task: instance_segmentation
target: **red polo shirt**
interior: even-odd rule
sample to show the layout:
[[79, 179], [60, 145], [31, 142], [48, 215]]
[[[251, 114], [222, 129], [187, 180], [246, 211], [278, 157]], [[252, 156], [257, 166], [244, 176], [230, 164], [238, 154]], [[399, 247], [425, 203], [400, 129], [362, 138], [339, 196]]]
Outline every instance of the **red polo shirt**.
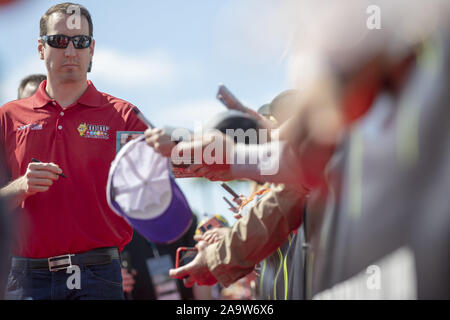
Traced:
[[142, 131], [147, 128], [136, 116], [130, 103], [98, 91], [89, 80], [87, 89], [77, 102], [64, 109], [55, 101], [49, 98], [45, 90], [45, 80], [34, 95], [28, 98], [7, 103], [0, 110], [0, 149], [3, 146], [7, 164], [12, 176], [12, 181], [24, 174], [33, 157], [43, 162], [52, 162], [60, 166], [67, 178], [60, 177], [47, 192], [38, 193], [27, 198], [18, 212], [19, 219], [16, 245], [12, 252], [16, 255], [33, 258], [43, 258], [70, 253], [84, 252], [94, 248], [116, 246], [121, 250], [131, 239], [132, 229], [125, 220], [110, 210], [106, 198], [106, 185], [110, 165], [116, 154], [116, 131]]

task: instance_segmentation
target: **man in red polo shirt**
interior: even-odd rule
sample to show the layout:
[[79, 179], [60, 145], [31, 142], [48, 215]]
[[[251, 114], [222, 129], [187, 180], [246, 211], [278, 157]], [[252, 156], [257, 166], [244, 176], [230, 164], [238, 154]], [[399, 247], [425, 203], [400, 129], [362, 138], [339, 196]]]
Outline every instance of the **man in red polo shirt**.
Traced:
[[132, 229], [125, 220], [109, 209], [106, 198], [106, 183], [110, 165], [116, 154], [116, 131], [143, 131], [147, 128], [136, 116], [130, 103], [98, 91], [86, 77], [94, 52], [93, 28], [90, 13], [83, 7], [69, 2], [51, 7], [41, 18], [38, 51], [47, 68], [47, 81], [43, 81], [34, 95], [28, 98], [10, 102], [0, 108], [0, 146], [8, 168], [11, 173], [10, 182], [0, 190], [0, 194], [16, 209], [19, 229], [16, 233], [16, 239], [6, 293], [7, 299], [123, 299], [119, 252], [131, 239]]

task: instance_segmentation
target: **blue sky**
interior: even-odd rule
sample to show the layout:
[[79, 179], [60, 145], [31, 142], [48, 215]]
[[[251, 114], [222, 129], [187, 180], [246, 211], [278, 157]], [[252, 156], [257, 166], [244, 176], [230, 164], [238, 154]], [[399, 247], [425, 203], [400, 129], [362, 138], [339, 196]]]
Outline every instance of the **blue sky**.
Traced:
[[[277, 17], [273, 15], [273, 8], [277, 5], [275, 0], [250, 0], [244, 1], [194, 0], [190, 1], [174, 0], [128, 0], [85, 0], [78, 2], [88, 8], [93, 18], [96, 44], [92, 73], [88, 76], [99, 90], [129, 101], [137, 106], [157, 127], [166, 125], [193, 128], [197, 122], [205, 122], [218, 112], [226, 110], [215, 98], [219, 83], [224, 83], [246, 105], [255, 109], [268, 102], [280, 92], [290, 87], [284, 54], [287, 43], [282, 23], [273, 24]], [[31, 73], [45, 73], [45, 68], [37, 53], [37, 38], [39, 34], [39, 19], [46, 10], [59, 1], [35, 0], [22, 0], [0, 10], [0, 105], [16, 98], [18, 84], [22, 78]], [[227, 208], [221, 197], [226, 194], [217, 183], [202, 184], [189, 180], [179, 181], [194, 211], [225, 214]], [[237, 189], [246, 194], [246, 184], [236, 184]]]

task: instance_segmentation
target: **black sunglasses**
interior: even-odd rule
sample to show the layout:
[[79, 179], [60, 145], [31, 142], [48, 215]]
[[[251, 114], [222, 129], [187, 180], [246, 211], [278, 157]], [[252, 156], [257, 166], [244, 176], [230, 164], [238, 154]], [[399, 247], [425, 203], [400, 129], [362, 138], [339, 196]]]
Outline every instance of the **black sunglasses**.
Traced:
[[41, 40], [47, 43], [50, 47], [64, 49], [68, 47], [70, 40], [76, 49], [83, 49], [88, 48], [91, 44], [93, 38], [91, 36], [83, 35], [79, 35], [71, 37], [64, 35], [46, 35], [41, 37]]

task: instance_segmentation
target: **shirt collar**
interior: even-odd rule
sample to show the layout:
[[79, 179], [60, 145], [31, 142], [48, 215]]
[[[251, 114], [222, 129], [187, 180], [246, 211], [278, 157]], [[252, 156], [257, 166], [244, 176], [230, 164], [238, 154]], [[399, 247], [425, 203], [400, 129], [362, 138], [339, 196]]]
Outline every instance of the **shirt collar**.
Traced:
[[[97, 107], [101, 105], [102, 101], [102, 95], [95, 87], [90, 80], [87, 80], [88, 86], [86, 90], [80, 98], [75, 103], [81, 104], [92, 107]], [[39, 87], [34, 95], [34, 99], [33, 108], [41, 108], [45, 106], [49, 103], [53, 101], [48, 95], [45, 89], [47, 81], [45, 80], [41, 82]]]

